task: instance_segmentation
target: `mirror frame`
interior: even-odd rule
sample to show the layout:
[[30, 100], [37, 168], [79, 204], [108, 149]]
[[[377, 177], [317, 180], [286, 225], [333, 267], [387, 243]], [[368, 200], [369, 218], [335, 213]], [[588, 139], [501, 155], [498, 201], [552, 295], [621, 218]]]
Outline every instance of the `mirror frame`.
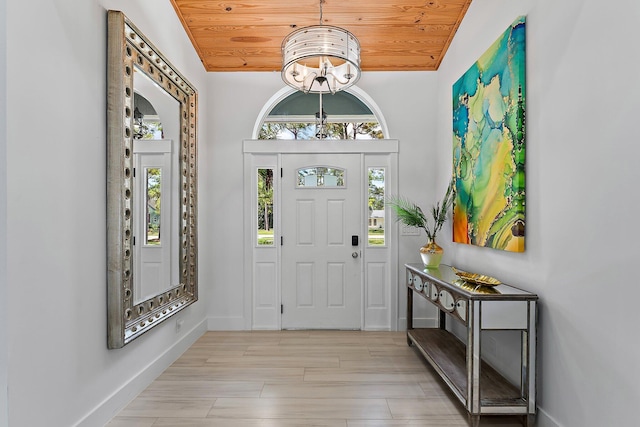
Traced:
[[[107, 346], [111, 349], [122, 347], [198, 300], [197, 265], [197, 172], [196, 149], [197, 91], [140, 31], [131, 22], [121, 11], [109, 10], [108, 14], [107, 77], [108, 81], [107, 110], [107, 250], [108, 265], [107, 286]], [[134, 89], [133, 84], [134, 64], [180, 104], [179, 173], [179, 222], [178, 226], [179, 262], [179, 283], [160, 293], [138, 303], [134, 303], [133, 280], [133, 221], [135, 210], [133, 203], [133, 133]]]

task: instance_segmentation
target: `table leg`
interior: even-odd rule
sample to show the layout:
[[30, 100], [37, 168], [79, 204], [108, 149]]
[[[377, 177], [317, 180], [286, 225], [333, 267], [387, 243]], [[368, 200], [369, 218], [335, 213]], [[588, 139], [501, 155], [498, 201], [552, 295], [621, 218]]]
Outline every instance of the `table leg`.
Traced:
[[[411, 287], [407, 287], [407, 308], [406, 312], [407, 326], [407, 331], [412, 330], [413, 328], [413, 291]], [[410, 347], [412, 345], [412, 341], [409, 338], [407, 333], [407, 343]]]

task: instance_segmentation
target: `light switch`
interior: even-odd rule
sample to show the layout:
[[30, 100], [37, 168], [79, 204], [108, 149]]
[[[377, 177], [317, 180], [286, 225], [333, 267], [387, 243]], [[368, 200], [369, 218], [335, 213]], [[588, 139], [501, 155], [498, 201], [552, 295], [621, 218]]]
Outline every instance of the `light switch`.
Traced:
[[421, 231], [419, 228], [406, 226], [407, 225], [403, 225], [401, 229], [401, 235], [408, 236], [419, 236]]

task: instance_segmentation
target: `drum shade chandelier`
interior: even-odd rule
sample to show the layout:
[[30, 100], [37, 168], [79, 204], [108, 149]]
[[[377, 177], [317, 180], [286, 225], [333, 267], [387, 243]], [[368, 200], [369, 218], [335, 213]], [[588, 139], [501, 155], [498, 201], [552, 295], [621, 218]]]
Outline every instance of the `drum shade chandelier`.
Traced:
[[283, 79], [286, 84], [305, 93], [335, 93], [354, 85], [360, 77], [360, 44], [356, 37], [348, 31], [334, 26], [322, 25], [322, 5], [325, 0], [320, 0], [320, 25], [309, 26], [293, 31], [283, 41], [282, 46], [283, 66], [281, 74]]

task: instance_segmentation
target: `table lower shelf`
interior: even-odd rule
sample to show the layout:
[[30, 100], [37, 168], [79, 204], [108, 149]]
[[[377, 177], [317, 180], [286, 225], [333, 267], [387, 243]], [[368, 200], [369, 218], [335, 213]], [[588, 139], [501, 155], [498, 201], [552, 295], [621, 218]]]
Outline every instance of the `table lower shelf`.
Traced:
[[[450, 387], [466, 407], [468, 379], [467, 375], [466, 346], [453, 334], [445, 330], [437, 328], [425, 328], [407, 330], [407, 335], [429, 362], [444, 378]], [[480, 399], [483, 413], [493, 413], [488, 407], [522, 407], [522, 411], [517, 410], [512, 413], [526, 413], [526, 401], [522, 398], [520, 390], [489, 365], [483, 361], [480, 370]], [[497, 409], [496, 413], [502, 412]]]

